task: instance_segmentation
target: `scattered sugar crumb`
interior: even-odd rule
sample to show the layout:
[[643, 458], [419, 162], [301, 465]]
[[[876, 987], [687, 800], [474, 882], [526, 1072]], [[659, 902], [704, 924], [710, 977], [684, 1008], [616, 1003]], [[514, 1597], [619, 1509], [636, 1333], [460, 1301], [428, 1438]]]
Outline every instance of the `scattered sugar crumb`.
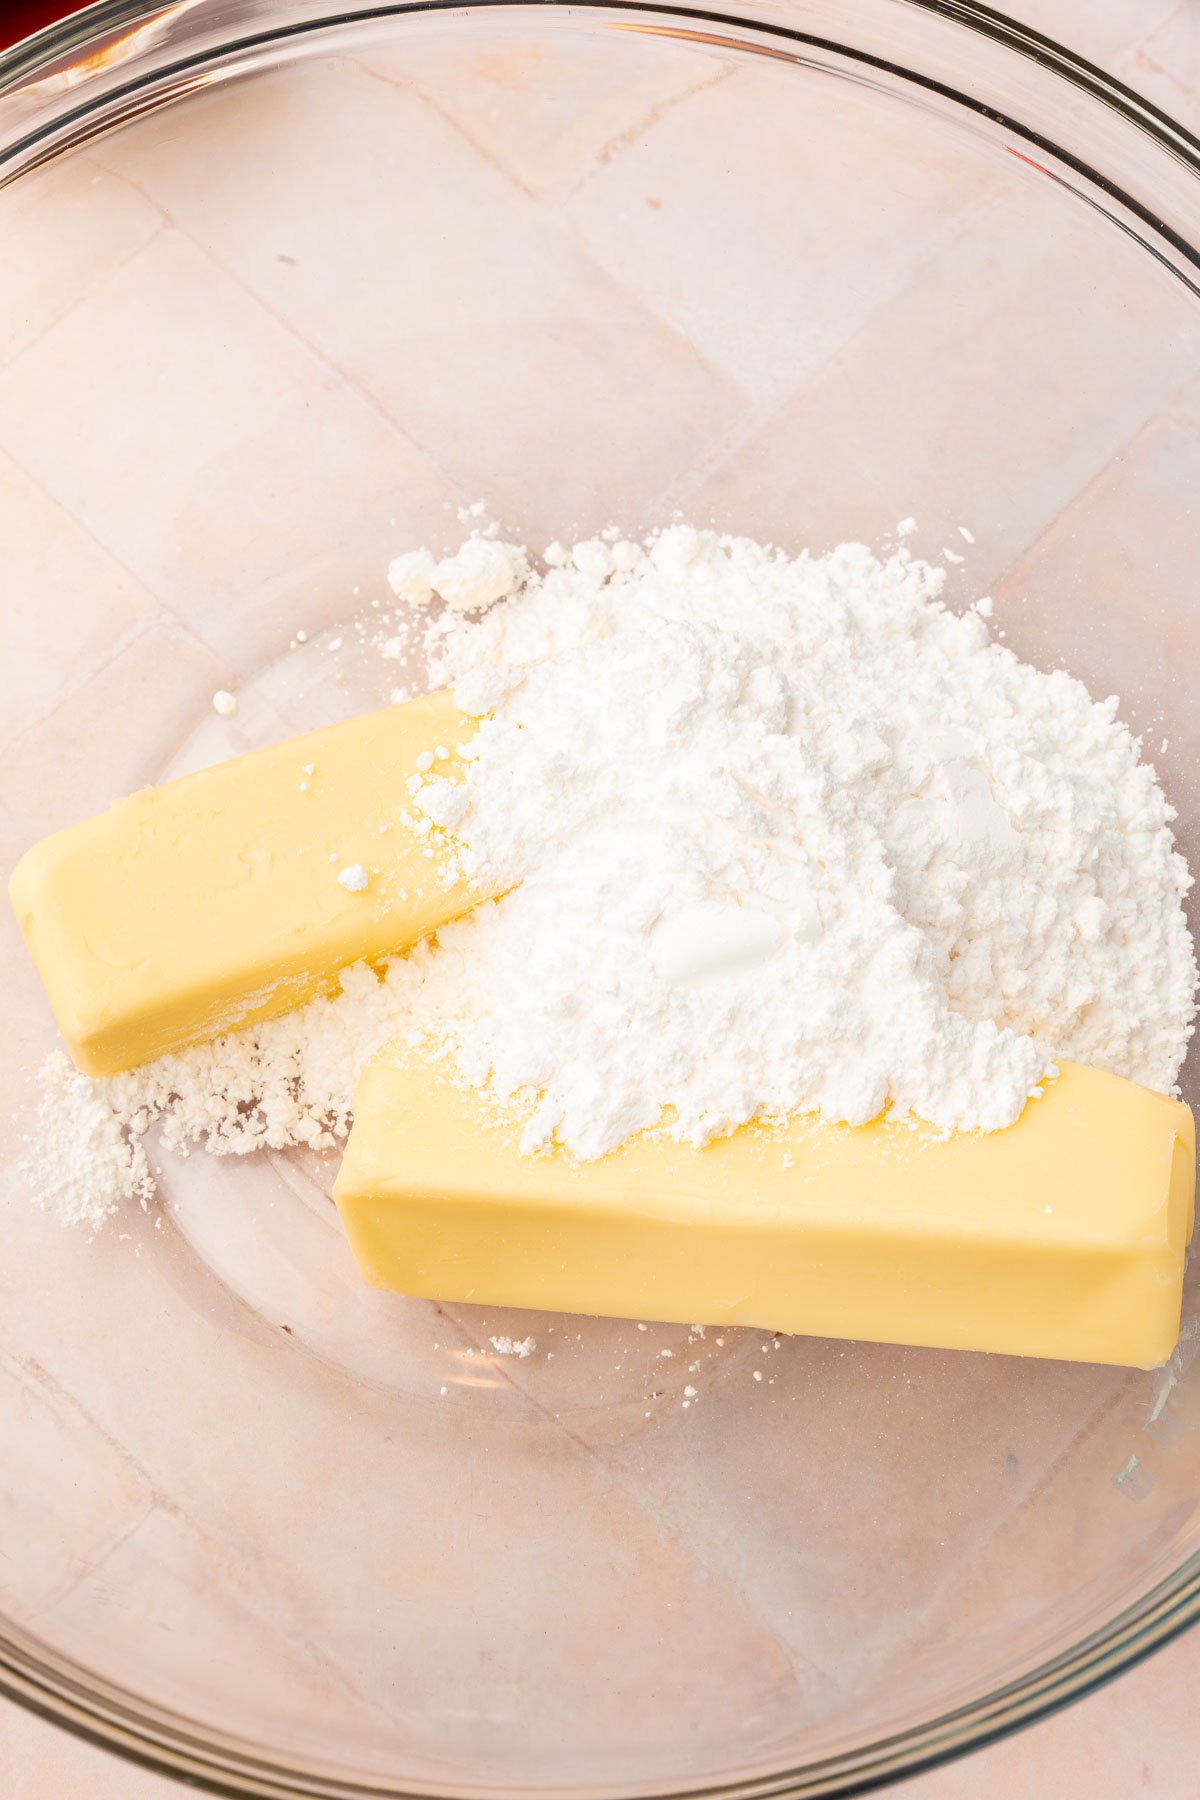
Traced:
[[429, 822], [442, 828], [452, 830], [462, 821], [470, 803], [470, 796], [467, 788], [440, 779], [428, 782], [421, 786], [415, 796], [415, 804]]
[[536, 1348], [536, 1343], [532, 1336], [517, 1341], [507, 1335], [491, 1336], [489, 1340], [497, 1355], [514, 1356], [520, 1359], [528, 1358]]
[[338, 883], [349, 892], [356, 893], [366, 890], [369, 884], [369, 875], [361, 863], [356, 863], [344, 867], [337, 876]]
[[239, 709], [239, 704], [236, 696], [227, 690], [217, 689], [212, 696], [212, 705], [215, 712], [219, 715], [227, 718], [235, 716]]
[[[390, 562], [387, 572], [388, 584], [394, 594], [411, 606], [419, 609], [427, 606], [433, 595], [432, 579], [436, 565], [434, 556], [425, 548], [400, 555]], [[389, 653], [385, 647], [385, 655]]]
[[483, 611], [513, 592], [523, 580], [528, 570], [526, 554], [519, 546], [498, 542], [486, 534], [477, 534], [467, 539], [457, 552], [437, 563], [428, 578], [432, 589], [451, 609], [465, 614]]

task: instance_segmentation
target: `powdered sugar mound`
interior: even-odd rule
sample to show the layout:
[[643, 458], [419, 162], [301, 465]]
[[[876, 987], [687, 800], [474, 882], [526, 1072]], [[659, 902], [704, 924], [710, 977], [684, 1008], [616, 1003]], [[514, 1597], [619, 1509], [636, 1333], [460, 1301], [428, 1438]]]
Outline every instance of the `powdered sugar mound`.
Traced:
[[491, 1083], [501, 1097], [541, 1096], [523, 1137], [528, 1151], [557, 1138], [582, 1158], [599, 1156], [673, 1109], [672, 1134], [698, 1144], [760, 1113], [819, 1108], [827, 1117], [863, 1123], [891, 1104], [945, 1126], [999, 1127], [1014, 1118], [1054, 1052], [985, 1021], [976, 1025], [951, 1009], [930, 943], [899, 911], [896, 875], [857, 793], [851, 759], [871, 765], [879, 755], [874, 719], [863, 722], [864, 743], [839, 742], [836, 768], [779, 674], [761, 661], [755, 647], [702, 627], [664, 624], [533, 669], [480, 734], [468, 782], [473, 804], [459, 835], [496, 882], [515, 891], [444, 935], [428, 998], [441, 1006], [466, 1079]]
[[472, 717], [480, 718], [497, 706], [515, 680], [502, 669], [479, 667], [459, 675], [454, 688], [455, 703], [460, 710]]
[[465, 1077], [511, 1099], [537, 1097], [524, 1148], [561, 1141], [582, 1158], [599, 1155], [671, 1111], [673, 1133], [697, 1144], [754, 1116], [801, 1108], [857, 1124], [891, 1106], [948, 1129], [1007, 1125], [1060, 1056], [1095, 1064], [1170, 1093], [1192, 1029], [1196, 968], [1181, 903], [1191, 881], [1170, 835], [1171, 812], [1111, 701], [1095, 704], [1077, 680], [1023, 666], [974, 613], [958, 618], [939, 604], [940, 573], [900, 552], [882, 563], [861, 545], [794, 560], [750, 542], [675, 527], [630, 556], [556, 555], [544, 575], [470, 626], [439, 619], [428, 634], [438, 681], [501, 662], [509, 688], [472, 746], [464, 864], [512, 893], [447, 933], [427, 1005], [441, 1010]]

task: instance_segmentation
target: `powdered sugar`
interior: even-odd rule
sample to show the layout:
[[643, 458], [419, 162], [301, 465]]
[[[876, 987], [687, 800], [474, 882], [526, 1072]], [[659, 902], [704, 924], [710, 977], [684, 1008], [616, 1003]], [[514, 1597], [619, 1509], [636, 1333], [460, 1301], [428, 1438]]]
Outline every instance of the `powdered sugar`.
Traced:
[[396, 807], [458, 837], [460, 867], [504, 892], [376, 976], [351, 970], [336, 997], [104, 1084], [58, 1072], [57, 1147], [38, 1184], [77, 1214], [95, 1214], [99, 1164], [125, 1196], [147, 1191], [141, 1133], [157, 1117], [167, 1148], [198, 1142], [221, 1154], [300, 1142], [326, 1149], [345, 1131], [360, 1065], [396, 1033], [451, 1049], [463, 1079], [518, 1107], [529, 1152], [555, 1141], [588, 1158], [655, 1126], [696, 1144], [754, 1117], [804, 1109], [856, 1123], [890, 1106], [948, 1128], [1004, 1126], [1061, 1056], [1089, 1062], [1171, 1092], [1190, 1034], [1196, 971], [1181, 903], [1190, 881], [1170, 835], [1171, 810], [1110, 701], [1097, 704], [1067, 674], [1034, 672], [989, 638], [985, 606], [958, 618], [939, 604], [940, 574], [901, 551], [884, 561], [851, 544], [827, 558], [789, 558], [755, 544], [676, 526], [640, 546], [612, 536], [546, 552], [544, 572], [531, 573], [525, 552], [479, 532], [450, 560], [414, 552], [392, 564], [389, 578], [411, 607], [381, 634], [381, 678], [393, 645], [423, 641], [434, 686], [453, 682], [460, 707], [480, 722], [462, 786], [441, 780], [431, 755]]
[[27, 1164], [37, 1200], [53, 1206], [64, 1224], [97, 1227], [120, 1201], [147, 1201], [154, 1192], [154, 1181], [142, 1138], [152, 1116], [135, 1095], [124, 1096], [114, 1091], [116, 1084], [91, 1080], [76, 1070], [62, 1051], [48, 1057], [40, 1073], [41, 1091], [33, 1150]]
[[427, 550], [409, 552], [393, 560], [388, 569], [388, 582], [395, 594], [413, 607], [424, 607], [437, 594], [451, 610], [468, 615], [482, 610], [513, 592], [529, 571], [525, 550], [496, 540], [489, 532], [475, 532], [454, 555], [437, 562]]
[[354, 1088], [363, 1063], [411, 1021], [432, 951], [421, 945], [410, 957], [394, 959], [380, 977], [361, 964], [343, 972], [335, 994], [251, 1027], [161, 1058], [118, 1077], [94, 1081], [76, 1072], [61, 1051], [53, 1054], [41, 1070], [42, 1100], [27, 1166], [36, 1197], [68, 1221], [98, 1226], [120, 1201], [148, 1199], [156, 1186], [142, 1140], [154, 1124], [164, 1151], [186, 1153], [195, 1146], [215, 1155], [241, 1155], [300, 1146], [330, 1151], [349, 1129]]
[[955, 617], [937, 602], [941, 575], [901, 553], [883, 564], [858, 545], [823, 559], [786, 559], [750, 542], [673, 528], [622, 571], [588, 545], [470, 628], [443, 618], [433, 633], [437, 677], [478, 684], [463, 662], [509, 663], [506, 693], [480, 686], [496, 707], [471, 749], [470, 806], [458, 828], [468, 869], [513, 892], [447, 932], [432, 987], [464, 1076], [509, 1100], [537, 1098], [523, 1141], [533, 1151], [556, 1138], [581, 1157], [598, 1156], [670, 1112], [668, 1130], [694, 1144], [756, 1116], [800, 1108], [857, 1124], [890, 1107], [949, 1129], [1007, 1125], [1060, 1056], [1091, 1063], [1170, 1092], [1189, 1037], [1196, 969], [1180, 904], [1189, 880], [1170, 838], [1170, 812], [1132, 737], [1068, 675], [1036, 673], [990, 639], [978, 616]]

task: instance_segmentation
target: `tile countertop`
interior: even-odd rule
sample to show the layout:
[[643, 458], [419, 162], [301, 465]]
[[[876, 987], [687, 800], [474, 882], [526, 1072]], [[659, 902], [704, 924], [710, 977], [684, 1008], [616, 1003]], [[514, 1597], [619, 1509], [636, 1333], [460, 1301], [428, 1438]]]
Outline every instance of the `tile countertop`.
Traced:
[[[912, 1800], [1032, 1800], [1045, 1794], [1086, 1792], [1091, 1800], [1127, 1800], [1136, 1793], [1167, 1800], [1192, 1800], [1195, 1790], [1194, 1696], [1200, 1679], [1200, 1632], [1192, 1632], [1115, 1683], [1058, 1716], [970, 1758], [915, 1780], [902, 1790]], [[1191, 125], [1200, 125], [1200, 0], [1107, 0], [1086, 9], [1076, 0], [1010, 0], [1008, 11], [1073, 46]], [[167, 1800], [181, 1789], [155, 1774], [124, 1764], [11, 1705], [0, 1703], [0, 1800]], [[141, 229], [138, 217], [117, 222], [128, 233]]]

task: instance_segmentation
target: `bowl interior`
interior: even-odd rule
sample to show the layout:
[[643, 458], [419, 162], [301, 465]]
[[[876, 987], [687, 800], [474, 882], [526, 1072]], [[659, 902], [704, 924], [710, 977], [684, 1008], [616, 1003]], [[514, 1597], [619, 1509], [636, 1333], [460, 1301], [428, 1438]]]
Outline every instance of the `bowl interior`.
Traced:
[[[1068, 181], [1002, 124], [827, 48], [774, 45], [631, 10], [516, 7], [378, 18], [220, 53], [218, 7], [199, 6], [196, 66], [75, 139], [0, 193], [0, 591], [3, 595], [0, 827], [5, 857], [138, 785], [385, 702], [398, 674], [377, 647], [389, 555], [458, 541], [457, 509], [476, 500], [533, 547], [616, 523], [632, 532], [681, 515], [796, 547], [885, 541], [912, 514], [916, 551], [948, 562], [951, 603], [993, 594], [996, 627], [1018, 653], [1119, 694], [1178, 807], [1184, 851], [1200, 853], [1200, 609], [1194, 571], [1200, 468], [1200, 315], [1194, 295], [1081, 176]], [[717, 1785], [809, 1767], [977, 1703], [1120, 1618], [1200, 1544], [1200, 1309], [1193, 1280], [1173, 1363], [1156, 1373], [433, 1306], [361, 1289], [330, 1208], [331, 1158], [164, 1159], [161, 1201], [90, 1240], [32, 1208], [21, 1163], [34, 1072], [54, 1034], [8, 915], [3, 918], [5, 1255], [0, 1261], [0, 1636], [94, 1708], [207, 1748], [249, 1791], [254, 1758], [334, 1791], [622, 1792]], [[108, 52], [113, 83], [157, 46], [133, 34]], [[533, 1357], [499, 1357], [491, 1338], [532, 1333]], [[211, 693], [236, 685], [239, 717], [214, 718]], [[954, 27], [960, 83], [971, 75], [971, 36]]]

